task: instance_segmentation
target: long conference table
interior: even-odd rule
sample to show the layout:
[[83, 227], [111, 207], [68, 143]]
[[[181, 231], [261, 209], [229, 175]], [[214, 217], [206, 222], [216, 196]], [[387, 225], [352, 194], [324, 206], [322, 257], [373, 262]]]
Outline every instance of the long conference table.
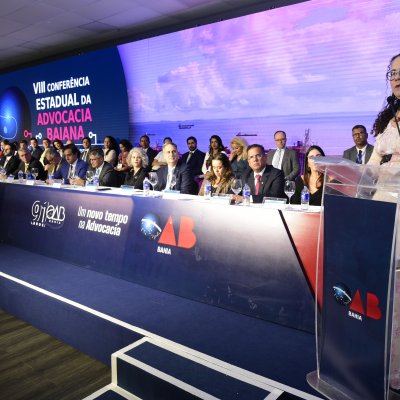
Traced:
[[314, 332], [316, 263], [320, 218], [319, 208], [311, 207], [307, 213], [295, 207], [255, 205], [248, 206], [230, 205], [224, 199], [206, 200], [202, 197], [172, 194], [169, 199], [156, 192], [147, 198], [142, 192], [123, 188], [98, 190], [71, 186], [53, 187], [37, 182], [32, 186], [23, 181], [0, 182], [0, 242], [129, 281], [187, 298], [310, 332]]

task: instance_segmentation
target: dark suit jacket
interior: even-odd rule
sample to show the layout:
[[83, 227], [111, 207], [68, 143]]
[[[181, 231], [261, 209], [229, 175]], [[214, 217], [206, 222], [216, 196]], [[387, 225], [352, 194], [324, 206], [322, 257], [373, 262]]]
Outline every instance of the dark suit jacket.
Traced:
[[155, 157], [158, 153], [157, 151], [150, 147], [146, 150], [146, 151], [149, 161], [148, 165], [150, 165], [151, 166], [153, 161]]
[[[356, 162], [357, 161], [357, 157], [358, 151], [355, 145], [352, 147], [344, 151], [343, 156], [343, 158]], [[365, 162], [366, 164], [369, 160], [372, 154], [374, 147], [373, 145], [367, 144], [365, 156]]]
[[[69, 175], [70, 166], [71, 165], [66, 162], [62, 162], [60, 168], [56, 171], [54, 175], [54, 179], [64, 179], [64, 183], [69, 184], [68, 173]], [[85, 179], [86, 173], [88, 166], [85, 162], [79, 159], [78, 160], [76, 165], [75, 174], [75, 175], [79, 176], [81, 179]]]
[[[99, 186], [119, 187], [120, 185], [119, 178], [117, 173], [112, 166], [108, 162], [104, 162], [104, 164], [99, 176]], [[95, 169], [89, 168], [90, 170], [95, 171]]]
[[81, 154], [80, 159], [88, 163], [89, 163], [89, 153], [91, 149], [91, 148], [87, 149], [84, 149]]
[[[185, 164], [179, 161], [175, 168], [174, 173], [176, 177], [176, 184], [173, 189], [178, 190], [182, 193], [187, 194], [194, 194], [194, 183], [193, 174], [190, 168]], [[157, 170], [158, 182], [154, 189], [161, 190], [165, 189], [167, 182], [168, 170], [168, 166], [164, 166]]]
[[146, 177], [148, 177], [148, 170], [145, 168], [141, 168], [135, 175], [131, 169], [127, 174], [126, 174], [124, 182], [125, 185], [133, 186], [135, 189], [139, 189], [143, 190], [143, 182]]
[[[289, 180], [294, 181], [300, 172], [300, 164], [297, 152], [292, 149], [285, 148], [285, 150], [282, 161], [281, 168], [284, 174], [285, 180]], [[270, 150], [267, 155], [267, 164], [272, 166], [272, 161], [276, 150]]]
[[196, 149], [190, 158], [188, 163], [187, 164], [187, 159], [190, 153], [191, 152], [187, 152], [182, 155], [181, 162], [188, 165], [191, 169], [194, 175], [202, 175], [202, 166], [204, 161], [205, 155], [206, 154], [198, 149]]
[[259, 193], [259, 195], [255, 195], [255, 184], [254, 173], [251, 169], [246, 171], [242, 176], [242, 185], [248, 184], [250, 188], [254, 203], [262, 203], [263, 197], [269, 197], [286, 198], [284, 191], [284, 176], [282, 171], [273, 167], [267, 164], [261, 179], [261, 183]]
[[[6, 170], [6, 174], [8, 175], [12, 174], [13, 175], [18, 172], [18, 168], [20, 163], [20, 159], [17, 156], [13, 155], [8, 162], [5, 168]], [[2, 157], [0, 160], [0, 166], [4, 167], [5, 161], [6, 161], [6, 157]]]
[[43, 152], [42, 148], [40, 148], [39, 146], [35, 148], [31, 153], [32, 157], [38, 160], [40, 160], [40, 158]]
[[[46, 178], [46, 173], [42, 164], [36, 159], [32, 157], [28, 167], [28, 171], [31, 171], [32, 168], [37, 168], [38, 170], [38, 175], [37, 179], [40, 180], [45, 180]], [[21, 169], [21, 171], [25, 171], [25, 163], [21, 160], [17, 168], [14, 173], [15, 178], [19, 177], [18, 176], [18, 173]], [[24, 178], [26, 178], [25, 173], [24, 174]]]

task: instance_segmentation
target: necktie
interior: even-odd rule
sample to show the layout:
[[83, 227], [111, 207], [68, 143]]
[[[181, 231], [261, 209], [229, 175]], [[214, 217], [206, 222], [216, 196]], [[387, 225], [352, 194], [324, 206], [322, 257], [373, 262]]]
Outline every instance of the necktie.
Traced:
[[87, 154], [87, 150], [84, 150], [82, 157], [82, 160], [86, 162]]
[[359, 150], [358, 153], [356, 163], [358, 164], [362, 164], [362, 150]]
[[29, 165], [28, 163], [25, 163], [25, 171], [24, 172], [26, 173], [28, 171]]
[[73, 166], [71, 163], [69, 172], [68, 177], [70, 180], [73, 176]]
[[260, 185], [261, 175], [259, 174], [257, 174], [256, 177], [255, 193], [257, 196], [259, 193]]
[[193, 152], [189, 152], [189, 155], [188, 155], [186, 163], [188, 163], [192, 156]]

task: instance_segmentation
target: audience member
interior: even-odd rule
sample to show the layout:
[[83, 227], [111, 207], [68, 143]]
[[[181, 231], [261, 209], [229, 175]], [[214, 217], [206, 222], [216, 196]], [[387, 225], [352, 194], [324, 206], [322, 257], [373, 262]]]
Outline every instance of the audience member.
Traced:
[[[164, 153], [165, 152], [161, 151], [154, 157], [152, 164], [151, 164], [153, 172], [154, 171], [158, 170], [161, 166], [166, 166], [167, 164], [166, 160], [165, 159]], [[163, 149], [165, 145], [169, 143], [172, 143], [172, 139], [169, 137], [165, 137], [163, 141]]]
[[298, 155], [296, 151], [286, 147], [287, 140], [285, 131], [277, 131], [274, 135], [274, 140], [277, 148], [268, 152], [267, 157], [267, 164], [272, 166], [283, 171], [285, 180], [293, 181], [299, 175], [300, 171], [300, 165]]
[[187, 137], [187, 144], [189, 151], [183, 154], [181, 159], [183, 163], [187, 164], [191, 169], [195, 176], [202, 175], [202, 167], [205, 157], [205, 153], [201, 151], [197, 148], [197, 139], [193, 136]]
[[61, 157], [64, 157], [63, 150], [64, 152], [64, 146], [62, 142], [59, 139], [55, 139], [53, 142], [53, 146], [59, 153]]
[[[181, 162], [178, 163], [178, 156], [177, 145], [173, 143], [170, 143], [165, 145], [163, 150], [167, 165], [160, 168], [157, 172], [158, 182], [155, 188], [158, 190], [171, 189], [178, 190], [182, 193], [187, 194], [194, 194], [194, 181], [192, 173], [189, 167], [185, 164]], [[171, 186], [172, 176], [175, 176], [176, 182], [174, 186]]]
[[295, 192], [291, 199], [292, 204], [301, 204], [301, 193], [305, 185], [308, 189], [310, 195], [309, 200], [310, 205], [320, 206], [322, 201], [323, 188], [324, 180], [324, 174], [320, 173], [317, 169], [314, 162], [314, 157], [326, 156], [324, 152], [320, 147], [316, 145], [311, 145], [307, 151], [305, 156], [304, 175], [298, 176], [295, 181], [296, 185]]
[[3, 153], [3, 157], [1, 157], [0, 162], [0, 166], [4, 168], [6, 172], [6, 175], [13, 175], [19, 171], [17, 171], [20, 161], [20, 160], [15, 154], [15, 152], [14, 145], [10, 143], [8, 141], [4, 143]]
[[235, 175], [239, 177], [248, 169], [247, 154], [247, 149], [248, 145], [245, 140], [239, 137], [235, 137], [230, 141], [232, 151], [229, 156], [229, 160], [231, 163], [232, 169]]
[[109, 163], [114, 168], [117, 164], [119, 150], [116, 139], [114, 137], [110, 136], [105, 136], [103, 144], [104, 146], [104, 160]]
[[131, 169], [128, 172], [125, 177], [124, 184], [127, 185], [132, 186], [136, 189], [143, 189], [143, 183], [144, 179], [148, 176], [148, 157], [146, 153], [143, 148], [135, 147], [129, 153], [127, 157], [127, 162]]
[[46, 165], [47, 161], [46, 159], [46, 155], [51, 145], [51, 141], [47, 138], [42, 139], [43, 151], [39, 159], [43, 166]]
[[79, 158], [80, 152], [76, 145], [71, 144], [64, 147], [63, 155], [68, 164], [62, 163], [60, 167], [54, 174], [54, 179], [63, 179], [65, 184], [69, 184], [71, 179], [78, 177], [85, 180], [85, 177], [88, 165], [83, 161]]
[[91, 149], [91, 139], [88, 137], [84, 137], [82, 140], [82, 144], [83, 150], [81, 153], [81, 154], [80, 158], [87, 163], [89, 163], [89, 153]]
[[[282, 171], [270, 165], [267, 165], [266, 157], [264, 147], [259, 144], [252, 144], [247, 149], [248, 162], [250, 167], [242, 176], [242, 183], [243, 187], [247, 183], [250, 188], [252, 197], [254, 203], [261, 203], [264, 197], [268, 197], [285, 198], [284, 189], [284, 176]], [[242, 196], [237, 196], [238, 202], [242, 201]]]
[[[89, 161], [90, 165], [87, 170], [93, 171], [94, 177], [98, 178], [100, 186], [119, 187], [119, 178], [117, 173], [114, 169], [109, 163], [104, 160], [104, 154], [103, 150], [99, 147], [93, 147], [89, 153]], [[74, 179], [72, 183], [75, 185], [85, 186], [85, 179], [79, 177]]]
[[365, 126], [361, 125], [357, 125], [352, 128], [352, 135], [355, 146], [352, 147], [344, 151], [343, 158], [356, 162], [358, 164], [366, 164], [369, 160], [373, 151], [374, 146], [368, 144], [368, 134]]
[[29, 150], [28, 148], [28, 144], [27, 140], [23, 139], [19, 141], [18, 150], [21, 149], [25, 149]]
[[152, 148], [150, 146], [150, 139], [148, 135], [142, 135], [140, 139], [140, 145], [146, 153], [148, 157], [149, 166], [151, 166], [154, 159], [158, 152]]
[[128, 171], [129, 171], [130, 167], [127, 162], [127, 158], [131, 149], [133, 147], [130, 141], [126, 139], [122, 139], [119, 144], [120, 152], [118, 156], [118, 163], [116, 168], [115, 166], [115, 170], [120, 173], [124, 173]]
[[[235, 176], [228, 157], [225, 153], [220, 153], [213, 157], [212, 161], [212, 165], [210, 171], [206, 174], [205, 178], [209, 180], [211, 184], [211, 190], [212, 194], [225, 194], [230, 193], [233, 180]], [[203, 196], [206, 179], [203, 182], [199, 192], [199, 195]]]
[[210, 171], [212, 158], [218, 154], [218, 153], [222, 153], [226, 154], [224, 144], [223, 146], [222, 139], [217, 135], [212, 135], [209, 140], [210, 141], [209, 150], [206, 154], [204, 160], [203, 164], [202, 169], [203, 174], [206, 174], [209, 169]]
[[54, 176], [57, 170], [61, 168], [61, 164], [65, 164], [65, 166], [68, 170], [69, 166], [69, 165], [65, 159], [61, 157], [60, 153], [54, 148], [49, 148], [45, 155], [46, 159], [46, 163], [44, 167], [44, 168], [47, 173], [47, 177]]
[[31, 174], [32, 168], [37, 168], [38, 172], [37, 179], [42, 180], [46, 180], [46, 175], [42, 164], [37, 159], [33, 158], [29, 150], [21, 147], [18, 151], [19, 159], [21, 160], [19, 164], [14, 173], [14, 175], [17, 179], [18, 175], [18, 172], [22, 170], [24, 178], [26, 178], [26, 173], [29, 171]]

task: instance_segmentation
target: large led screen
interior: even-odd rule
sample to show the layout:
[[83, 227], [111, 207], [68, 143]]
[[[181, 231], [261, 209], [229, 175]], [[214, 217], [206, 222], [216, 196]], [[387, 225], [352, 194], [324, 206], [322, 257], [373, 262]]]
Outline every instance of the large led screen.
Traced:
[[119, 46], [128, 88], [131, 130], [136, 141], [142, 133], [148, 133], [153, 144], [161, 144], [163, 136], [172, 136], [182, 150], [186, 151], [185, 138], [190, 135], [196, 136], [202, 149], [207, 149], [209, 136], [219, 134], [225, 145], [238, 133], [250, 143], [261, 143], [267, 148], [273, 148], [273, 134], [277, 129], [286, 131], [289, 145], [304, 143], [308, 133], [308, 143], [321, 145], [328, 154], [342, 154], [344, 149], [352, 146], [351, 128], [357, 124], [364, 124], [370, 131], [374, 119], [389, 93], [385, 75], [390, 57], [400, 52], [399, 41], [400, 2], [393, 0], [364, 1], [360, 0], [315, 0], [258, 13]]

